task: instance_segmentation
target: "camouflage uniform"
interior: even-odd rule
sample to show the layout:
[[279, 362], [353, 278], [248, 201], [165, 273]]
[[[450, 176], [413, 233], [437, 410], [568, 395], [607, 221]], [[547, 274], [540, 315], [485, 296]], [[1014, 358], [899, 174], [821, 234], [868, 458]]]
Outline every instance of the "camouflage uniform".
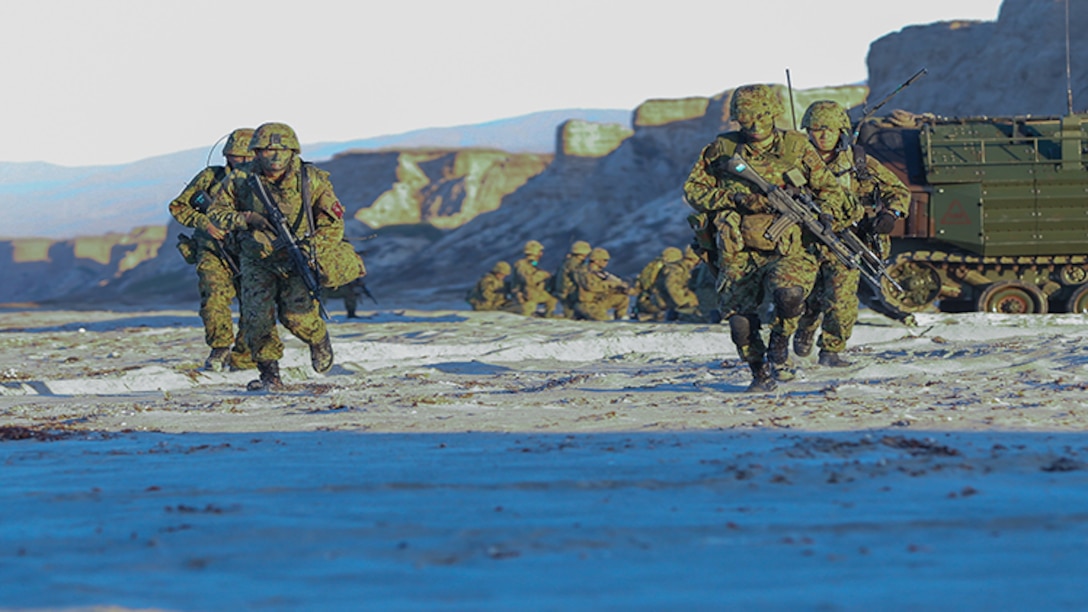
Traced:
[[[311, 358], [315, 371], [324, 372], [331, 368], [333, 359], [331, 343], [326, 325], [319, 315], [317, 304], [265, 216], [267, 212], [255, 193], [250, 177], [257, 177], [290, 226], [297, 241], [307, 250], [319, 242], [330, 244], [341, 242], [344, 233], [343, 208], [335, 194], [327, 172], [303, 163], [299, 156], [299, 145], [293, 130], [284, 123], [267, 123], [256, 129], [251, 145], [257, 158], [247, 171], [236, 173], [209, 215], [218, 227], [239, 232], [242, 302], [246, 320], [245, 336], [261, 373], [260, 379], [249, 384], [251, 390], [280, 387], [278, 360], [282, 357], [284, 347], [276, 332], [276, 317], [291, 333], [310, 346]], [[303, 203], [303, 176], [307, 182], [314, 221], [312, 231]]]
[[589, 243], [584, 241], [575, 241], [571, 246], [570, 252], [566, 255], [563, 262], [554, 277], [555, 281], [554, 294], [563, 308], [562, 314], [566, 318], [574, 318], [574, 306], [577, 293], [574, 278], [574, 272], [585, 263], [586, 258], [592, 249]]
[[514, 264], [511, 282], [511, 291], [521, 313], [526, 316], [531, 316], [536, 313], [540, 304], [545, 306], [544, 316], [551, 317], [555, 310], [558, 300], [548, 292], [546, 286], [552, 275], [548, 271], [537, 268], [539, 260], [543, 253], [543, 245], [535, 240], [529, 240], [524, 247], [525, 257], [521, 258]]
[[513, 311], [515, 306], [510, 298], [506, 280], [511, 272], [511, 267], [506, 261], [499, 261], [489, 272], [482, 277], [468, 294], [466, 300], [475, 311], [495, 311], [500, 310]]
[[690, 289], [691, 270], [685, 262], [682, 252], [678, 248], [670, 247], [665, 250], [662, 257], [664, 264], [655, 281], [652, 292], [665, 306], [665, 320], [679, 320], [687, 322], [695, 322], [699, 320], [698, 305], [698, 298]]
[[721, 319], [718, 309], [718, 295], [716, 285], [716, 278], [709, 267], [690, 245], [686, 248], [683, 263], [690, 271], [690, 276], [688, 288], [695, 294], [698, 302], [696, 322], [720, 323]]
[[[754, 376], [750, 391], [763, 391], [775, 388], [766, 356], [776, 365], [776, 372], [788, 373], [788, 340], [794, 331], [817, 272], [817, 262], [811, 250], [815, 239], [795, 225], [772, 244], [762, 234], [775, 216], [765, 196], [756, 193], [753, 185], [718, 168], [734, 154], [743, 158], [749, 166], [769, 182], [783, 188], [787, 185], [787, 172], [800, 170], [809, 189], [837, 230], [852, 222], [856, 213], [804, 133], [777, 129], [774, 124], [784, 110], [777, 93], [768, 85], [748, 85], [734, 90], [729, 113], [741, 126], [741, 130], [724, 133], [704, 148], [684, 184], [685, 201], [696, 211], [693, 226], [699, 232], [712, 231], [719, 271], [719, 306], [724, 320], [729, 319], [732, 337], [741, 358], [748, 363]], [[761, 337], [759, 309], [766, 299], [774, 305], [769, 352]]]
[[[575, 276], [577, 288], [577, 296], [574, 310], [576, 319], [602, 321], [612, 319], [626, 319], [629, 303], [629, 288], [622, 280], [605, 270], [610, 257], [609, 253], [603, 248], [594, 248], [590, 254], [586, 265], [577, 269]], [[609, 317], [609, 311], [614, 311], [613, 315]]]
[[[844, 108], [834, 101], [818, 101], [810, 105], [802, 120], [802, 126], [808, 130], [815, 147], [850, 199], [860, 205], [866, 218], [859, 226], [859, 234], [885, 259], [891, 250], [888, 236], [898, 218], [905, 217], [909, 210], [910, 190], [890, 171], [873, 158], [866, 156], [863, 164], [856, 164], [853, 148], [840, 146], [849, 142], [851, 124]], [[794, 350], [798, 355], [807, 356], [811, 351], [815, 334], [823, 315], [822, 332], [819, 339], [821, 365], [845, 366], [850, 364], [838, 355], [845, 350], [858, 316], [858, 288], [861, 271], [845, 266], [824, 245], [817, 245], [820, 270], [814, 288], [809, 296], [794, 339]]]
[[[219, 192], [235, 164], [241, 165], [253, 158], [248, 145], [254, 130], [247, 128], [239, 128], [231, 133], [221, 153], [228, 159], [227, 166], [209, 166], [195, 176], [177, 198], [169, 204], [169, 212], [181, 225], [195, 229], [192, 236], [196, 250], [196, 268], [200, 298], [200, 314], [205, 330], [205, 342], [212, 349], [204, 365], [205, 369], [219, 371], [228, 364], [234, 369], [252, 368], [254, 365], [243, 338], [244, 316], [240, 312], [237, 336], [234, 331], [231, 309], [231, 302], [240, 295], [239, 281], [230, 266], [237, 266], [238, 253], [232, 236], [224, 234], [209, 221], [206, 208]], [[219, 239], [213, 238], [212, 233], [219, 235]]]
[[664, 265], [663, 255], [660, 255], [647, 263], [636, 278], [634, 290], [636, 294], [635, 305], [638, 321], [664, 321], [666, 306], [663, 299], [655, 290], [655, 283]]

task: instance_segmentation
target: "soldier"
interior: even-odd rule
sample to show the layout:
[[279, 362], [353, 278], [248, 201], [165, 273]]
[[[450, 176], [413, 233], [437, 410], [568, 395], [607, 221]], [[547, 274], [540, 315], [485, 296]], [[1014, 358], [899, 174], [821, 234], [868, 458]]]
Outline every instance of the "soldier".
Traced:
[[[608, 251], [602, 248], [593, 248], [588, 258], [587, 265], [577, 269], [575, 276], [577, 287], [577, 297], [574, 309], [576, 319], [585, 319], [603, 321], [611, 318], [617, 320], [626, 318], [629, 305], [629, 288], [622, 280], [605, 270], [610, 258]], [[610, 318], [610, 311], [614, 312]]]
[[333, 352], [326, 324], [319, 315], [318, 305], [266, 216], [267, 212], [257, 195], [255, 181], [259, 182], [292, 228], [295, 239], [308, 249], [321, 249], [323, 245], [341, 243], [344, 231], [343, 208], [335, 194], [327, 173], [301, 160], [299, 142], [293, 129], [284, 123], [265, 123], [257, 128], [250, 144], [256, 158], [248, 172], [239, 172], [226, 184], [223, 197], [218, 199], [210, 214], [214, 223], [223, 230], [239, 230], [242, 302], [246, 322], [245, 335], [261, 376], [247, 385], [248, 390], [282, 389], [278, 362], [285, 349], [276, 332], [276, 317], [294, 335], [309, 345], [312, 365], [316, 372], [327, 372], [333, 364]]
[[328, 299], [338, 298], [343, 299], [346, 312], [346, 318], [358, 318], [357, 309], [360, 296], [366, 294], [365, 282], [363, 277], [360, 277], [342, 286], [326, 289], [322, 292], [324, 297]]
[[[785, 381], [791, 375], [788, 359], [789, 340], [804, 309], [804, 301], [815, 279], [818, 263], [809, 248], [814, 238], [794, 224], [775, 241], [768, 240], [764, 232], [776, 218], [773, 208], [755, 186], [723, 169], [724, 164], [733, 154], [742, 157], [749, 166], [769, 182], [781, 188], [808, 189], [824, 211], [825, 221], [837, 230], [854, 221], [861, 210], [852, 210], [834, 176], [829, 172], [804, 133], [777, 129], [775, 121], [785, 112], [777, 91], [766, 84], [740, 86], [734, 91], [729, 104], [730, 117], [740, 125], [740, 130], [723, 133], [703, 149], [684, 185], [685, 201], [696, 211], [690, 220], [700, 247], [710, 252], [718, 267], [719, 306], [723, 319], [729, 322], [732, 339], [741, 358], [749, 364], [753, 378], [748, 391], [768, 391], [775, 388], [774, 375]], [[759, 309], [766, 299], [773, 304], [774, 314], [768, 346], [761, 339]]]
[[[898, 219], [905, 217], [909, 211], [910, 191], [894, 174], [873, 158], [864, 155], [864, 149], [850, 147], [851, 123], [844, 108], [836, 102], [825, 100], [812, 103], [803, 115], [802, 126], [828, 168], [838, 179], [848, 197], [860, 204], [866, 216], [859, 226], [859, 236], [877, 250], [883, 259], [890, 254], [890, 235]], [[794, 351], [799, 356], [808, 356], [813, 348], [813, 341], [822, 316], [822, 332], [819, 339], [819, 364], [831, 367], [844, 367], [852, 364], [841, 357], [857, 320], [860, 271], [848, 268], [821, 245], [818, 249], [819, 271], [813, 290], [806, 301], [806, 307], [793, 341]]]
[[[664, 321], [666, 306], [664, 302], [654, 291], [655, 284], [659, 274], [664, 265], [664, 250], [663, 253], [646, 264], [636, 278], [635, 285], [633, 292], [636, 293], [635, 306], [636, 317], [640, 321]], [[666, 251], [675, 247], [667, 247]]]
[[662, 252], [663, 267], [658, 274], [651, 292], [664, 306], [664, 320], [669, 321], [678, 320], [688, 322], [696, 322], [700, 320], [698, 309], [698, 297], [688, 288], [691, 280], [691, 269], [685, 261], [684, 254], [679, 248], [669, 247]]
[[180, 224], [194, 229], [191, 245], [194, 253], [200, 298], [200, 314], [205, 330], [205, 342], [211, 348], [203, 369], [218, 372], [228, 365], [234, 369], [253, 368], [254, 364], [243, 338], [244, 315], [240, 312], [237, 336], [234, 331], [231, 310], [231, 302], [239, 296], [238, 257], [233, 240], [210, 221], [207, 214], [209, 205], [219, 192], [229, 173], [254, 159], [248, 145], [254, 129], [241, 127], [230, 134], [222, 150], [226, 166], [209, 166], [196, 175], [178, 197], [169, 204], [169, 212]]
[[514, 263], [511, 284], [511, 291], [522, 315], [529, 316], [536, 314], [539, 305], [545, 305], [544, 316], [549, 317], [553, 316], [558, 300], [548, 292], [546, 285], [551, 276], [550, 272], [538, 268], [540, 259], [544, 250], [543, 244], [535, 240], [529, 240], [524, 247], [524, 257]]
[[499, 310], [512, 311], [515, 306], [510, 298], [506, 280], [511, 272], [511, 265], [505, 261], [498, 261], [491, 270], [480, 279], [465, 298], [475, 311], [495, 311]]
[[580, 240], [574, 242], [571, 246], [570, 251], [565, 257], [563, 262], [555, 275], [554, 295], [562, 306], [562, 313], [565, 318], [574, 318], [574, 306], [576, 299], [576, 284], [574, 280], [574, 272], [583, 265], [592, 248], [588, 242]]

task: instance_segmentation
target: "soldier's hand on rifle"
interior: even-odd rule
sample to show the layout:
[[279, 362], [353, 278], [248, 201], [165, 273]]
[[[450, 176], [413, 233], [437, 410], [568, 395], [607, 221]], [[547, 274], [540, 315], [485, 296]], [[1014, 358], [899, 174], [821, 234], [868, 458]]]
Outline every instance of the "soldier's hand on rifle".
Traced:
[[872, 219], [872, 229], [875, 234], [890, 234], [894, 229], [897, 217], [893, 212], [884, 211], [879, 213]]
[[753, 213], [761, 213], [768, 212], [768, 204], [766, 196], [761, 194], [749, 193], [745, 194], [741, 193], [736, 193], [732, 198], [734, 203], [748, 212]]
[[249, 229], [254, 230], [274, 231], [274, 228], [264, 216], [258, 213], [251, 211], [244, 211], [242, 215]]
[[225, 239], [226, 233], [213, 223], [209, 219], [203, 228], [213, 239], [219, 241]]
[[829, 231], [834, 231], [834, 217], [829, 213], [825, 212], [821, 212], [818, 216], [819, 220], [824, 227]]

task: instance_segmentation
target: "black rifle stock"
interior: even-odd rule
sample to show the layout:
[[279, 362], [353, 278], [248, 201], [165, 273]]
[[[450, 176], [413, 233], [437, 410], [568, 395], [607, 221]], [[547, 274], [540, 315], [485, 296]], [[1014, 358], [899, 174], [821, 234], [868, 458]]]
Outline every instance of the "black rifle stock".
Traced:
[[319, 313], [322, 319], [328, 320], [329, 316], [321, 298], [321, 286], [307, 256], [298, 245], [283, 214], [271, 199], [258, 175], [252, 174], [248, 179], [251, 186], [264, 207], [266, 216], [274, 228], [278, 239], [287, 251], [292, 263], [302, 278], [313, 299], [317, 304]]
[[775, 185], [768, 182], [756, 172], [741, 158], [734, 155], [725, 166], [728, 172], [753, 184], [767, 199], [779, 216], [766, 231], [765, 237], [776, 242], [785, 231], [794, 225], [801, 225], [821, 241], [846, 267], [859, 270], [862, 276], [874, 289], [877, 295], [881, 295], [881, 278], [887, 279], [896, 290], [902, 292], [902, 287], [888, 274], [883, 260], [866, 246], [848, 227], [837, 233], [820, 219], [821, 210], [811, 197], [803, 193], [791, 194]]

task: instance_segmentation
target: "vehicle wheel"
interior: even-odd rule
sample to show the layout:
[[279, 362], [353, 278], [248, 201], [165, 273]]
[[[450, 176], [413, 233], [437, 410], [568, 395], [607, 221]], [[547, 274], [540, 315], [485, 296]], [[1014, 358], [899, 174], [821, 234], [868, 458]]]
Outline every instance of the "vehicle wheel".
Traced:
[[1066, 304], [1068, 312], [1081, 314], [1088, 313], [1088, 283], [1078, 287], [1068, 299]]
[[988, 312], [1007, 314], [1045, 314], [1048, 309], [1047, 298], [1037, 286], [1019, 281], [1001, 281], [988, 286], [980, 295], [977, 302], [977, 311]]
[[887, 278], [881, 278], [881, 288], [885, 302], [907, 313], [919, 312], [931, 306], [939, 295], [941, 287], [940, 275], [934, 267], [925, 262], [903, 261], [888, 268], [888, 273], [902, 288], [902, 292], [896, 289]]

